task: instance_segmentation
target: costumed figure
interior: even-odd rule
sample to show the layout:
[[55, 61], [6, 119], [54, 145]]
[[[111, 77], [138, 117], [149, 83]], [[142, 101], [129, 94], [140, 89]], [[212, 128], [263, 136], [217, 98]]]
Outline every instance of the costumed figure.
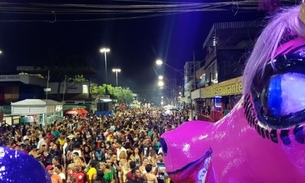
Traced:
[[21, 151], [18, 151], [3, 147], [0, 147], [0, 182], [3, 183], [51, 183], [50, 176], [48, 172], [45, 169], [42, 164], [41, 164], [35, 159], [31, 156]]
[[160, 140], [162, 145], [166, 169], [172, 181], [179, 183], [211, 182], [222, 183], [301, 183], [305, 181], [305, 134], [304, 130], [305, 118], [305, 4], [304, 0], [301, 5], [283, 9], [272, 18], [259, 37], [249, 58], [243, 76], [243, 95], [241, 99], [227, 116], [215, 123], [211, 123], [199, 121], [186, 122], [175, 130], [163, 134]]

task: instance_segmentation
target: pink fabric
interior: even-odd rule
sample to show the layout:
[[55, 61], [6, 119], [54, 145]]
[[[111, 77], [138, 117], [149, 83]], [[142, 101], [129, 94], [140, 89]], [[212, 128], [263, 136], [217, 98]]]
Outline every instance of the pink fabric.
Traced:
[[285, 43], [279, 46], [277, 49], [275, 56], [282, 54], [286, 54], [290, 52], [292, 50], [302, 45], [304, 45], [305, 41], [305, 38], [303, 37], [298, 37]]
[[[258, 134], [255, 127], [249, 125], [248, 121], [245, 116], [245, 110], [243, 106], [243, 99], [242, 99], [227, 116], [217, 123], [213, 123], [198, 121], [187, 122], [176, 129], [161, 135], [167, 145], [167, 153], [164, 157], [167, 172], [177, 172], [174, 174], [170, 174], [170, 178], [175, 182], [187, 182], [191, 183], [200, 182], [206, 182], [211, 183], [213, 182], [226, 183], [232, 182], [237, 183], [243, 183], [247, 182], [256, 183], [293, 182], [304, 182], [305, 178], [305, 145], [295, 141], [295, 137], [293, 133], [293, 128], [289, 129], [289, 137], [291, 141], [290, 145], [284, 145], [280, 138], [279, 131], [277, 132], [278, 144], [269, 139]], [[202, 158], [209, 150], [210, 148], [212, 152], [210, 164], [203, 166], [198, 164], [198, 159]]]

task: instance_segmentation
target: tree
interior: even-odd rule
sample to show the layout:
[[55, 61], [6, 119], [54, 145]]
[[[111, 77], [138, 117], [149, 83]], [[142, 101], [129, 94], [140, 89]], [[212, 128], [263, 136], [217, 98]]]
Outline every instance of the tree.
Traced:
[[114, 91], [113, 95], [115, 96], [119, 103], [123, 103], [130, 104], [133, 102], [133, 93], [129, 88], [115, 87], [114, 86]]
[[117, 103], [122, 103], [131, 104], [133, 101], [133, 93], [129, 88], [115, 87], [111, 86], [113, 85], [104, 84], [99, 86], [93, 87], [92, 88], [92, 93], [96, 93], [101, 96], [102, 95], [110, 95], [110, 98], [115, 99], [119, 102]]
[[85, 76], [81, 75], [76, 75], [72, 78], [70, 78], [66, 81], [71, 82], [88, 82], [89, 80], [83, 77]]
[[95, 93], [99, 95], [109, 95], [109, 88], [111, 91], [113, 87], [111, 86], [113, 85], [102, 84], [104, 85], [94, 86], [93, 86], [91, 91], [93, 92], [91, 93]]

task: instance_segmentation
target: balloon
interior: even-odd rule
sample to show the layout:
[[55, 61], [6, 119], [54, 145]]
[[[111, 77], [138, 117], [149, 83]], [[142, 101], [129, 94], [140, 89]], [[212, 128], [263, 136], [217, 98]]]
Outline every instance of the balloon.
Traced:
[[4, 147], [0, 147], [0, 182], [7, 183], [51, 183], [50, 178], [50, 176], [43, 166], [35, 159], [27, 154], [23, 152], [10, 149]]

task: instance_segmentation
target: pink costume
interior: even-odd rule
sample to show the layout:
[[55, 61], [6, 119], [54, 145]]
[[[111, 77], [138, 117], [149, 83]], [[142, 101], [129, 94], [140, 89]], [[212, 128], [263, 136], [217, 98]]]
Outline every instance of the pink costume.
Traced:
[[305, 7], [303, 2], [301, 6], [297, 6], [285, 9], [274, 17], [266, 27], [258, 39], [246, 66], [243, 78], [243, 97], [228, 115], [216, 123], [197, 121], [187, 122], [176, 129], [162, 135], [161, 140], [166, 169], [171, 179], [176, 183], [180, 182], [187, 183], [203, 182], [214, 183], [294, 183], [305, 182], [305, 133], [303, 127], [305, 120], [305, 23]]

